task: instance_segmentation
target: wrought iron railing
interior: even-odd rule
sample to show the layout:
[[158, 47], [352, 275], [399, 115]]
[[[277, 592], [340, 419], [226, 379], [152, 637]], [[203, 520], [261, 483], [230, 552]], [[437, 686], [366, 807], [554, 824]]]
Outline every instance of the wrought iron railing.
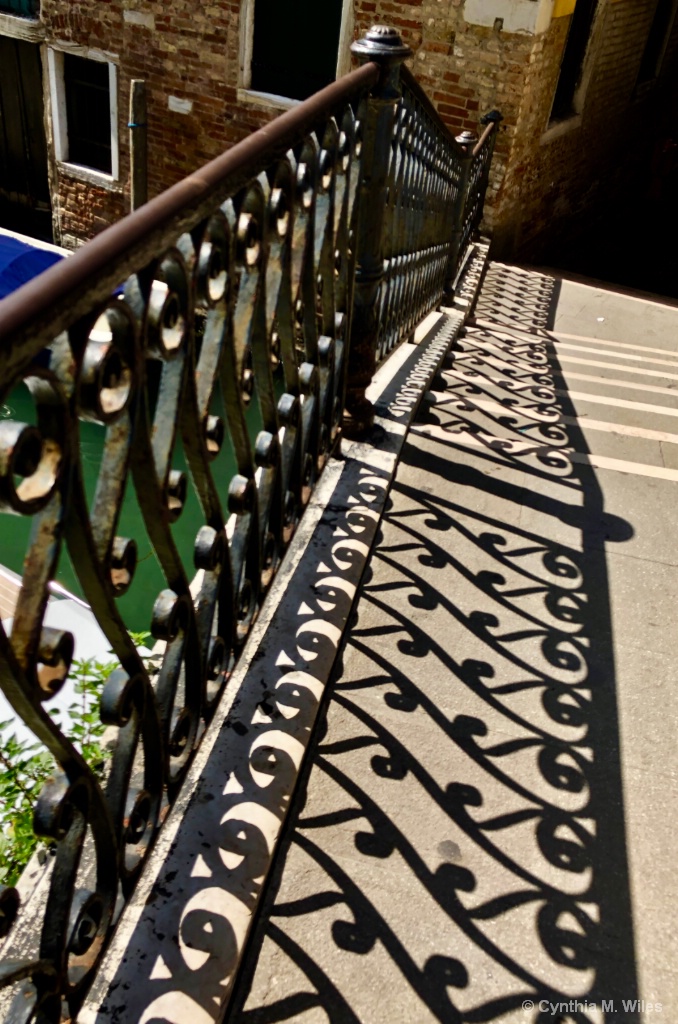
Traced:
[[[388, 29], [376, 29], [352, 48], [362, 61], [373, 58], [378, 47], [390, 53], [390, 61], [380, 58], [388, 71], [382, 72], [382, 96], [367, 113], [371, 119], [365, 130], [366, 147], [374, 140], [366, 156], [370, 184], [360, 210], [355, 306], [346, 407], [351, 418], [344, 425], [359, 432], [371, 423], [372, 410], [363, 397], [378, 362], [411, 333], [423, 316], [437, 306], [450, 288], [468, 244], [481, 221], [489, 170], [501, 116], [496, 110], [487, 115], [487, 127], [481, 138], [468, 130], [454, 138], [409, 70], [398, 65], [409, 52]], [[398, 96], [395, 110], [385, 102]]]
[[397, 106], [393, 129], [391, 158], [389, 166], [384, 247], [385, 276], [381, 299], [380, 327], [377, 357], [382, 358], [409, 333], [425, 314], [440, 301], [447, 279], [466, 152], [444, 128], [425, 95], [407, 68], [402, 71], [402, 97]]
[[[364, 64], [112, 227], [0, 304], [0, 389], [6, 405], [21, 383], [27, 387], [33, 412], [24, 422], [0, 421], [0, 511], [33, 520], [11, 634], [0, 626], [0, 686], [15, 713], [52, 755], [59, 770], [42, 791], [35, 812], [35, 830], [52, 844], [42, 922], [23, 921], [16, 889], [0, 888], [0, 934], [6, 935], [0, 987], [14, 990], [8, 1020], [59, 1021], [63, 1012], [75, 1016], [123, 903], [130, 895], [158, 829], [177, 791], [324, 463], [339, 440], [342, 419], [354, 433], [370, 425], [363, 353], [369, 370], [439, 302], [479, 214], [494, 133], [488, 133], [475, 153], [453, 141], [408, 72], [400, 99], [400, 65], [409, 52], [391, 30], [377, 29], [354, 47]], [[48, 702], [67, 681], [75, 644], [71, 633], [44, 626], [50, 583], [66, 556], [121, 668], [110, 674], [100, 698], [101, 718], [117, 735], [110, 763], [102, 782], [49, 712]], [[157, 660], [150, 664], [140, 657], [118, 607], [119, 598], [135, 586], [138, 538], [121, 536], [121, 510], [128, 495], [134, 497], [165, 582], [161, 593], [146, 595]], [[95, 488], [85, 485], [81, 423], [101, 424], [102, 446]], [[177, 531], [190, 493], [197, 497], [200, 519], [190, 564], [181, 554]]]

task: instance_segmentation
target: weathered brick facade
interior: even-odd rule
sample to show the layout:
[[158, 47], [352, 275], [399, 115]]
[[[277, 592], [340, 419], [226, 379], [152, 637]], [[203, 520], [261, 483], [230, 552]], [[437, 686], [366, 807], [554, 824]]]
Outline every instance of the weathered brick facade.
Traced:
[[649, 165], [649, 155], [662, 131], [661, 109], [666, 106], [676, 76], [672, 50], [678, 40], [676, 26], [672, 32], [664, 62], [665, 80], [635, 88], [643, 52], [657, 0], [601, 0], [593, 27], [584, 73], [587, 77], [580, 116], [549, 128], [548, 121], [568, 27], [568, 18], [554, 19], [546, 33], [535, 38], [525, 71], [509, 160], [497, 199], [496, 222], [497, 249], [538, 258], [555, 232], [569, 233], [578, 220], [600, 202], [615, 201], [627, 205], [632, 196], [623, 196], [641, 164]]
[[[591, 32], [577, 117], [549, 126], [549, 117], [574, 4], [571, 0], [408, 0], [353, 0], [352, 34], [357, 37], [377, 21], [396, 26], [414, 51], [411, 67], [446, 122], [454, 131], [477, 127], [480, 113], [495, 107], [504, 114], [488, 199], [488, 215], [499, 253], [539, 254], [546, 232], [566, 226], [600, 197], [622, 184], [635, 162], [648, 154], [649, 111], [657, 108], [658, 96], [673, 79], [678, 47], [678, 18], [669, 39], [660, 81], [637, 90], [638, 68], [658, 0], [600, 0]], [[75, 45], [107, 55], [118, 66], [119, 180], [102, 185], [51, 160], [56, 238], [68, 244], [90, 236], [129, 210], [129, 159], [127, 117], [130, 79], [145, 79], [148, 99], [149, 193], [156, 194], [275, 116], [276, 107], [249, 96], [242, 87], [242, 23], [247, 0], [41, 0], [45, 46]], [[501, 20], [485, 14], [495, 9], [507, 13]], [[519, 19], [531, 16], [534, 24], [526, 29]]]
[[[126, 0], [42, 0], [42, 11], [47, 43], [76, 43], [89, 50], [98, 50], [113, 54], [119, 67], [118, 83], [120, 186], [109, 189], [86, 184], [55, 163], [52, 176], [58, 197], [57, 230], [65, 243], [92, 235], [129, 210], [129, 147], [127, 125], [130, 81], [136, 77], [146, 82], [148, 113], [148, 193], [154, 196], [271, 119], [275, 111], [260, 105], [237, 103], [239, 55], [239, 1], [217, 0], [210, 5], [194, 0], [149, 3]], [[167, 105], [171, 96], [191, 105], [190, 113], [176, 112]]]
[[[476, 126], [478, 114], [495, 107], [504, 113], [503, 130], [498, 140], [486, 216], [493, 228], [496, 254], [538, 257], [552, 233], [567, 230], [600, 199], [621, 192], [662, 131], [658, 114], [675, 85], [678, 48], [678, 18], [669, 36], [659, 81], [636, 90], [639, 67], [658, 0], [599, 0], [584, 66], [585, 83], [580, 114], [561, 124], [549, 126], [549, 117], [571, 19], [569, 14], [551, 17], [545, 31], [535, 34], [508, 32], [498, 25], [480, 27], [465, 20], [465, 0], [411, 0], [407, 4], [388, 0], [356, 0], [356, 27], [361, 32], [374, 20], [395, 24], [416, 53], [411, 67], [451, 128]], [[575, 5], [554, 3], [553, 16]]]

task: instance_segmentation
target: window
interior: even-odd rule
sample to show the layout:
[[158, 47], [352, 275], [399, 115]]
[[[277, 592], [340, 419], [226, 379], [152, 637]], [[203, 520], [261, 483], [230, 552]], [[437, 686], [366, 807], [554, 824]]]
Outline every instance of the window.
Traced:
[[5, 12], [23, 17], [35, 19], [39, 17], [40, 9], [39, 0], [0, 0], [0, 11]]
[[49, 49], [48, 56], [56, 157], [60, 161], [115, 180], [118, 176], [117, 121], [117, 66], [99, 56]]
[[64, 83], [67, 114], [68, 136], [68, 158], [70, 162], [97, 169], [107, 174], [111, 173], [110, 103], [108, 65], [67, 53], [64, 57]]
[[597, 0], [578, 0], [572, 16], [568, 35], [564, 51], [555, 95], [551, 113], [551, 122], [562, 120], [577, 113], [576, 106], [577, 93], [581, 85], [585, 58], [597, 5]]
[[675, 16], [676, 6], [675, 0], [658, 0], [653, 19], [645, 47], [638, 77], [638, 84], [652, 81], [658, 76], [666, 47]]
[[246, 34], [243, 85], [252, 91], [301, 101], [330, 83], [349, 66], [348, 49], [348, 18], [353, 5], [350, 0], [271, 0], [248, 0], [245, 13]]

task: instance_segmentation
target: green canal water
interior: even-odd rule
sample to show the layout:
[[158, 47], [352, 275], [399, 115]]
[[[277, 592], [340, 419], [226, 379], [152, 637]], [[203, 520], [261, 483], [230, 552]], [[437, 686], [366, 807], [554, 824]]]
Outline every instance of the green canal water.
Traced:
[[[154, 601], [158, 594], [167, 584], [147, 534], [130, 473], [116, 533], [136, 541], [139, 559], [132, 584], [127, 593], [116, 601], [127, 628], [132, 631], [149, 630]], [[21, 575], [28, 547], [32, 521], [30, 516], [19, 516], [0, 513], [0, 563]], [[196, 534], [205, 521], [188, 474], [189, 483], [186, 503], [180, 516], [172, 528], [174, 539], [189, 579], [193, 576], [193, 551]], [[101, 425], [80, 421], [80, 453], [88, 502], [92, 502], [97, 483], [106, 430]], [[1, 418], [34, 424], [36, 420], [33, 399], [23, 383], [11, 393], [0, 411]], [[235, 457], [227, 434], [222, 450], [212, 466], [215, 482], [225, 510], [229, 483], [236, 470]], [[76, 596], [86, 599], [64, 544], [59, 559], [56, 581]], [[248, 411], [248, 425], [250, 437], [254, 438], [260, 427], [259, 403], [253, 400]], [[177, 439], [172, 468], [187, 472], [181, 441]], [[225, 412], [216, 405], [212, 412], [223, 416]]]

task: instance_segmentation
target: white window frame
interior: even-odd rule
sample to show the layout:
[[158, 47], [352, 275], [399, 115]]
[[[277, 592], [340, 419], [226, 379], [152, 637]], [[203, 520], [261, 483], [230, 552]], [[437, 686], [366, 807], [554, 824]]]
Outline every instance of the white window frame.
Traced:
[[[117, 55], [66, 43], [51, 44], [47, 49], [47, 63], [54, 152], [57, 164], [74, 177], [95, 184], [110, 186], [118, 182], [120, 169], [118, 131], [118, 76]], [[69, 53], [108, 65], [110, 113], [111, 174], [69, 161], [68, 125], [64, 73], [64, 53]]]
[[[251, 89], [252, 73], [251, 69], [253, 53], [255, 0], [243, 0], [240, 17], [240, 59], [238, 99], [276, 108], [289, 108], [297, 105], [302, 101], [274, 94], [261, 92]], [[339, 78], [348, 72], [351, 67], [350, 45], [353, 35], [354, 0], [342, 0], [342, 12], [338, 44], [336, 72], [335, 77]]]

